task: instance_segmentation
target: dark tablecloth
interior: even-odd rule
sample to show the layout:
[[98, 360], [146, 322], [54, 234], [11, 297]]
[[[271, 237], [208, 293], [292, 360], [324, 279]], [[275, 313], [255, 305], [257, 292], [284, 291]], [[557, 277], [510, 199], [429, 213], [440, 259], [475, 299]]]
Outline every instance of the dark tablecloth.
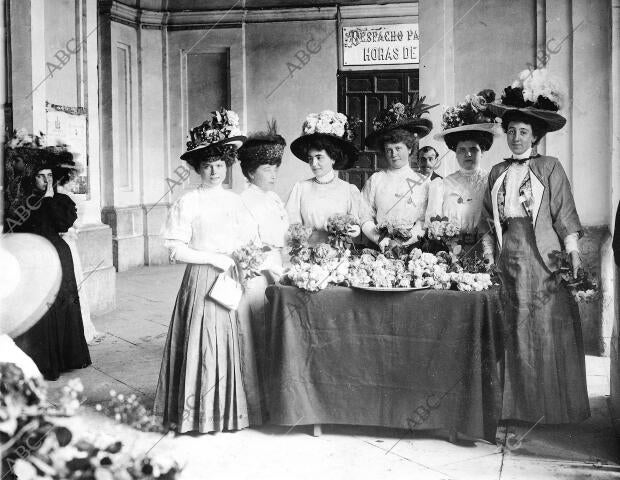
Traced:
[[426, 290], [401, 293], [370, 292], [342, 287], [331, 287], [321, 292], [311, 293], [289, 286], [276, 285], [268, 288], [266, 293], [270, 304], [267, 329], [267, 358], [260, 361], [267, 374], [268, 409], [271, 422], [279, 425], [330, 424], [370, 425], [417, 429], [445, 428], [494, 442], [497, 422], [501, 412], [501, 391], [497, 363], [502, 351], [502, 321], [500, 296], [496, 289], [480, 292], [469, 292]]

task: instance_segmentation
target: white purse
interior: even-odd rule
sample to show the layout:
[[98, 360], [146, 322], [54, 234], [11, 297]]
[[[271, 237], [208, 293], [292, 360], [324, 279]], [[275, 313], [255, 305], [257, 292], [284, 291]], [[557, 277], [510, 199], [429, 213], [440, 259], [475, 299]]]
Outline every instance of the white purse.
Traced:
[[209, 297], [221, 305], [230, 310], [235, 310], [238, 308], [243, 292], [240, 284], [224, 272], [221, 272], [218, 276], [215, 282], [208, 293]]

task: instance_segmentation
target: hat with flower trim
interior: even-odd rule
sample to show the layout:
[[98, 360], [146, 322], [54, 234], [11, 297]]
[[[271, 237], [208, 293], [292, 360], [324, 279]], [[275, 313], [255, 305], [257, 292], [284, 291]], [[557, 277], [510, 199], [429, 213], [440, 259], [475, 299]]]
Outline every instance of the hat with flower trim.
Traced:
[[529, 118], [549, 132], [560, 130], [566, 123], [566, 118], [557, 113], [561, 108], [562, 94], [559, 82], [548, 75], [546, 68], [522, 71], [517, 79], [509, 86], [505, 88], [500, 103], [493, 103], [488, 105], [489, 111], [505, 120], [511, 116], [524, 117]]
[[352, 142], [355, 137], [354, 129], [361, 123], [359, 120], [352, 120], [342, 113], [325, 110], [318, 114], [312, 113], [307, 116], [302, 127], [302, 135], [292, 142], [290, 147], [293, 154], [302, 161], [307, 162], [307, 152], [310, 144], [319, 139], [327, 139], [342, 152], [343, 160], [335, 163], [333, 168], [337, 170], [345, 170], [351, 168], [357, 161], [359, 154], [359, 150]]
[[383, 150], [383, 137], [387, 134], [395, 130], [400, 129], [405, 130], [411, 133], [418, 139], [422, 138], [430, 133], [433, 127], [432, 121], [427, 118], [422, 118], [422, 115], [426, 113], [432, 108], [438, 105], [428, 105], [424, 103], [425, 97], [417, 97], [413, 102], [406, 105], [402, 103], [394, 103], [390, 108], [382, 110], [379, 113], [373, 120], [373, 129], [375, 130], [366, 137], [365, 143], [368, 148], [379, 151]]
[[233, 110], [227, 110], [222, 107], [219, 111], [213, 111], [211, 120], [207, 120], [200, 125], [190, 130], [190, 140], [186, 143], [187, 151], [180, 158], [191, 163], [198, 161], [210, 153], [216, 155], [224, 150], [232, 149], [236, 150], [242, 145], [246, 138], [239, 128], [239, 117]]
[[494, 138], [501, 135], [501, 130], [497, 117], [489, 110], [488, 105], [495, 100], [495, 92], [487, 88], [476, 95], [467, 95], [464, 102], [445, 109], [442, 118], [442, 125], [443, 131], [433, 136], [434, 140], [444, 140], [449, 149], [455, 151], [459, 141], [470, 140], [477, 142], [482, 150], [487, 151], [492, 145]]

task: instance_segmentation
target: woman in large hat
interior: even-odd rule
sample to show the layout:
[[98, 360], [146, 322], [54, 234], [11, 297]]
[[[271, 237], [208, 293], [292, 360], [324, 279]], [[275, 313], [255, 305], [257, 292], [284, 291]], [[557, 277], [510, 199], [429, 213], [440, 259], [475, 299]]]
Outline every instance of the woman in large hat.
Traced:
[[243, 429], [248, 426], [248, 415], [241, 373], [237, 320], [237, 313], [215, 302], [208, 294], [220, 273], [225, 272], [235, 278], [234, 261], [230, 255], [238, 248], [248, 243], [247, 213], [240, 197], [222, 186], [228, 169], [237, 158], [237, 149], [246, 138], [240, 135], [237, 114], [223, 109], [213, 113], [213, 119], [191, 130], [191, 139], [187, 144], [188, 151], [181, 156], [201, 177], [202, 182], [198, 188], [182, 195], [171, 207], [163, 234], [172, 261], [188, 263], [179, 291], [169, 327], [155, 398], [155, 413], [163, 416], [164, 424], [174, 426], [179, 433], [192, 431], [205, 432]]
[[495, 136], [500, 135], [500, 127], [495, 121], [496, 116], [488, 111], [487, 105], [495, 100], [495, 93], [491, 90], [485, 90], [476, 95], [468, 95], [465, 100], [454, 107], [447, 108], [442, 117], [443, 131], [435, 136], [435, 140], [443, 140], [449, 149], [455, 152], [459, 169], [442, 180], [433, 182], [430, 188], [426, 220], [438, 215], [447, 218], [452, 222], [460, 226], [461, 236], [459, 243], [463, 248], [465, 254], [482, 253], [478, 235], [478, 226], [481, 214], [483, 198], [487, 182], [488, 172], [480, 167], [480, 162], [484, 153], [491, 148]]
[[[373, 174], [364, 185], [362, 194], [368, 207], [366, 215], [362, 220], [362, 230], [369, 239], [383, 248], [390, 242], [389, 238], [381, 239], [380, 229], [383, 225], [390, 224], [401, 228], [406, 226], [412, 230], [411, 242], [415, 241], [421, 233], [427, 206], [431, 175], [424, 175], [413, 170], [410, 165], [410, 157], [417, 141], [430, 133], [433, 127], [430, 120], [421, 116], [434, 106], [425, 105], [423, 97], [408, 105], [397, 103], [382, 111], [373, 121], [374, 130], [366, 139], [366, 146], [384, 155], [388, 167]], [[413, 234], [417, 223], [417, 237]]]
[[[313, 178], [295, 183], [286, 204], [290, 224], [301, 223], [314, 229], [309, 241], [313, 244], [326, 242], [328, 235], [326, 230], [328, 219], [335, 214], [351, 214], [359, 223], [362, 201], [359, 190], [356, 186], [338, 178], [337, 170], [345, 170], [351, 168], [357, 160], [359, 151], [352, 142], [353, 133], [347, 117], [343, 114], [327, 110], [317, 114], [311, 114], [307, 116], [302, 128], [302, 135], [291, 144], [291, 150], [296, 157], [309, 164], [313, 174]], [[350, 229], [349, 234], [354, 237], [359, 236], [360, 228], [356, 225]]]
[[9, 185], [7, 191], [12, 193], [7, 200], [5, 215], [5, 231], [33, 233], [47, 239], [57, 251], [62, 269], [62, 278], [56, 298], [47, 304], [47, 310], [33, 326], [15, 338], [15, 343], [32, 358], [43, 375], [48, 380], [56, 380], [63, 371], [87, 367], [91, 361], [85, 338], [78, 291], [70, 248], [60, 235], [71, 227], [77, 218], [76, 205], [68, 196], [57, 192], [54, 174], [75, 172], [76, 167], [71, 153], [62, 148], [44, 146], [44, 140], [21, 133], [9, 141], [5, 150], [5, 158], [8, 165], [20, 165], [19, 173], [8, 178], [17, 185]]
[[259, 425], [265, 420], [265, 378], [260, 359], [264, 359], [267, 348], [266, 339], [265, 290], [269, 282], [273, 282], [282, 272], [282, 253], [289, 224], [284, 204], [274, 190], [286, 143], [283, 137], [278, 134], [274, 120], [266, 131], [250, 135], [238, 152], [242, 172], [249, 182], [249, 186], [240, 195], [256, 227], [258, 240], [266, 251], [266, 258], [261, 268], [263, 274], [247, 280], [242, 302], [239, 308], [239, 326], [240, 348], [242, 356], [242, 372], [248, 407], [250, 426]]
[[581, 264], [577, 241], [582, 231], [568, 179], [558, 158], [533, 153], [544, 134], [561, 129], [567, 121], [558, 112], [560, 105], [559, 89], [544, 70], [524, 71], [517, 82], [505, 89], [500, 104], [489, 104], [490, 111], [501, 117], [512, 156], [493, 167], [489, 175], [479, 228], [485, 235], [483, 239], [485, 256], [489, 263], [496, 262], [506, 297], [505, 378], [502, 415], [504, 419], [553, 424], [581, 422], [590, 415], [586, 383], [585, 362], [579, 308], [559, 276], [551, 274], [560, 267], [551, 252], [563, 250], [569, 253], [575, 277]]

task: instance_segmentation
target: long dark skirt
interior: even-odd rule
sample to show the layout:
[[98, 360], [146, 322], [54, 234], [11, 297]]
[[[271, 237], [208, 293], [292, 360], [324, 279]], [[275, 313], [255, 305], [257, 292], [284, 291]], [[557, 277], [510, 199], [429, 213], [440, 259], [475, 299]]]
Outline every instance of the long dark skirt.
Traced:
[[179, 433], [192, 431], [205, 432], [243, 429], [248, 426], [248, 413], [242, 380], [236, 312], [228, 310], [210, 299], [207, 294], [221, 271], [209, 265], [188, 264], [177, 298], [170, 324], [164, 351], [154, 405], [155, 414], [162, 416], [165, 425], [174, 426]]
[[554, 278], [544, 263], [536, 246], [533, 227], [529, 218], [507, 219], [507, 228], [503, 235], [503, 244], [497, 267], [503, 284], [506, 303], [505, 374], [502, 418], [547, 424], [576, 423], [590, 417], [586, 382], [585, 359], [578, 306], [564, 285]]
[[32, 358], [46, 380], [56, 380], [62, 372], [89, 366], [91, 361], [87, 344], [85, 339], [78, 290], [75, 277], [72, 256], [69, 246], [57, 235], [55, 238], [45, 237], [50, 240], [58, 252], [62, 269], [62, 279], [58, 294], [46, 313], [36, 324], [23, 334], [15, 338], [16, 345]]

